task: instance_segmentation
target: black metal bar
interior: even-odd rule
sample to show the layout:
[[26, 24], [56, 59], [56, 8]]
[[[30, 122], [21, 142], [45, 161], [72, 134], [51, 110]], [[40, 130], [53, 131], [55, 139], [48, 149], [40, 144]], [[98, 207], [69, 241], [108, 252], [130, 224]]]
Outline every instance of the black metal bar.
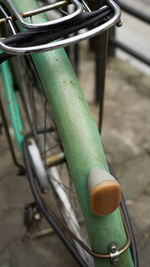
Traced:
[[73, 48], [74, 48], [74, 70], [78, 78], [79, 72], [79, 44], [77, 44], [79, 43], [75, 44]]
[[135, 8], [128, 5], [120, 2], [119, 4], [122, 10], [139, 19], [146, 23], [150, 24], [150, 15], [145, 14], [142, 12], [136, 9]]
[[[66, 46], [68, 47], [65, 47], [65, 50], [68, 57], [70, 60], [70, 46]], [[66, 12], [68, 12], [68, 6], [64, 6], [62, 9]], [[66, 36], [67, 38], [69, 37], [67, 36]]]
[[70, 60], [70, 47], [68, 46], [64, 48], [66, 49], [65, 50], [68, 57]]
[[108, 33], [106, 32], [96, 37], [96, 70], [95, 75], [96, 75], [95, 79], [96, 83], [96, 101], [99, 102], [100, 102], [99, 121], [99, 128], [100, 134], [102, 129], [103, 110], [104, 97], [105, 83], [106, 70], [107, 56], [108, 37]]
[[116, 33], [116, 27], [115, 26], [111, 28], [108, 33], [108, 60], [110, 56], [111, 57], [115, 57], [116, 51], [115, 46], [111, 45], [110, 41], [111, 39], [115, 39]]
[[9, 131], [9, 130], [6, 117], [5, 114], [1, 100], [1, 97], [0, 100], [0, 111], [1, 117], [5, 131], [8, 143], [10, 150], [10, 154], [11, 152], [12, 159], [15, 165], [19, 168], [18, 170], [18, 174], [22, 175], [23, 174], [25, 173], [25, 168], [24, 170], [23, 166], [18, 163], [17, 159], [13, 146], [11, 138]]
[[147, 65], [150, 66], [150, 59], [146, 57], [143, 55], [142, 55], [138, 52], [131, 48], [119, 41], [114, 39], [111, 39], [110, 41], [110, 45], [111, 44], [124, 51], [128, 53], [129, 54], [142, 62]]

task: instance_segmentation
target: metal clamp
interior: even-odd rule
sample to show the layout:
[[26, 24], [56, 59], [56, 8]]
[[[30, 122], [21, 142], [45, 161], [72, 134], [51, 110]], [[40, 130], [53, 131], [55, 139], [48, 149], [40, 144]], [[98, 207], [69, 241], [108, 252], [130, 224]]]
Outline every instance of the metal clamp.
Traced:
[[110, 254], [111, 259], [111, 263], [114, 265], [118, 264], [119, 260], [120, 260], [119, 256], [120, 256], [117, 245], [116, 243], [111, 243], [108, 247]]

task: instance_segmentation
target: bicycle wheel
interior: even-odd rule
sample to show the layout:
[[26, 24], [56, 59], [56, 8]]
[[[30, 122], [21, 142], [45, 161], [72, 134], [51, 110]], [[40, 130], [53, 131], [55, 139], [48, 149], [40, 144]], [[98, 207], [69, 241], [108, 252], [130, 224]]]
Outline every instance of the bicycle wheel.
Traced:
[[[16, 57], [10, 60], [11, 71], [13, 75], [14, 85], [15, 86], [22, 117], [24, 126], [24, 134], [31, 132], [32, 136], [30, 139], [28, 147], [34, 173], [42, 193], [47, 193], [43, 195], [48, 203], [51, 203], [55, 212], [56, 217], [61, 217], [63, 221], [67, 226], [84, 244], [88, 245], [88, 236], [85, 227], [84, 221], [73, 184], [70, 177], [67, 164], [59, 136], [52, 115], [50, 108], [48, 105], [43, 86], [38, 75], [31, 57]], [[81, 256], [89, 266], [94, 266], [93, 259], [76, 241], [72, 240], [77, 250]], [[53, 129], [50, 132], [49, 129]]]

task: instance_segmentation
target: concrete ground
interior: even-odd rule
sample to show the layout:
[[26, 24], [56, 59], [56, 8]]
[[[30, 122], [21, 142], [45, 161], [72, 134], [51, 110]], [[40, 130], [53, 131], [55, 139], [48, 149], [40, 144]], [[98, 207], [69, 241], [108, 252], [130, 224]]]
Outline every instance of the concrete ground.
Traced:
[[[122, 12], [122, 18], [121, 18], [123, 25], [122, 27], [117, 29], [116, 32], [116, 36], [117, 40], [118, 40], [129, 47], [129, 48], [133, 49], [137, 52], [148, 58], [150, 58], [150, 25], [132, 16], [125, 12]], [[130, 55], [119, 49], [117, 49], [117, 57], [121, 58], [125, 60], [128, 60], [129, 63], [134, 66], [140, 70], [144, 73], [146, 73], [150, 76], [150, 68], [144, 64], [143, 64]], [[120, 2], [124, 3], [133, 8], [149, 16], [150, 12], [150, 1], [148, 0], [129, 0], [123, 1], [125, 0], [120, 0]]]
[[126, 63], [119, 61], [114, 61], [108, 70], [108, 74], [111, 78], [107, 80], [106, 87], [104, 125], [102, 136], [104, 146], [109, 159], [117, 174], [123, 190], [135, 233], [138, 247], [141, 267], [146, 267], [150, 266], [150, 258], [149, 254], [150, 246], [150, 177], [149, 169], [150, 159], [150, 140], [149, 136], [150, 130], [150, 119], [149, 115], [150, 109], [150, 77], [142, 75], [141, 73]]

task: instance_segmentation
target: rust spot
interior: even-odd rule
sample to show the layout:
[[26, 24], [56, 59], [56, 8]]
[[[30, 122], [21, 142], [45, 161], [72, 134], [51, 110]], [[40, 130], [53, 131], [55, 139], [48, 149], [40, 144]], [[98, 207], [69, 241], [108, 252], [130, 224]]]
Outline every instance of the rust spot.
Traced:
[[79, 99], [83, 102], [84, 102], [83, 98], [79, 96]]
[[68, 80], [64, 80], [63, 83], [65, 84], [69, 84], [69, 82], [72, 86], [76, 86], [76, 84], [73, 80], [69, 81]]
[[75, 86], [76, 84], [72, 79], [70, 82], [71, 85]]

